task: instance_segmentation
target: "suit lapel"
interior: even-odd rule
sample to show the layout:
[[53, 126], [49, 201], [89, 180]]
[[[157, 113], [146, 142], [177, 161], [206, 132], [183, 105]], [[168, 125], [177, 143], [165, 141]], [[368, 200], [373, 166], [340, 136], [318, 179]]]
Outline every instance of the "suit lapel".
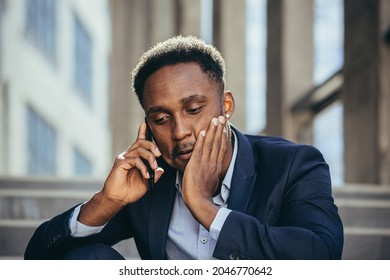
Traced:
[[241, 133], [236, 129], [232, 127], [237, 137], [238, 143], [238, 151], [233, 174], [230, 191], [228, 202], [228, 208], [234, 210], [245, 212], [249, 202], [256, 178], [255, 166], [252, 147], [247, 138]]
[[148, 219], [148, 236], [151, 259], [165, 259], [165, 247], [168, 230], [175, 197], [176, 192], [175, 183], [175, 171], [169, 167], [164, 167], [165, 171], [164, 174], [154, 188], [150, 204]]

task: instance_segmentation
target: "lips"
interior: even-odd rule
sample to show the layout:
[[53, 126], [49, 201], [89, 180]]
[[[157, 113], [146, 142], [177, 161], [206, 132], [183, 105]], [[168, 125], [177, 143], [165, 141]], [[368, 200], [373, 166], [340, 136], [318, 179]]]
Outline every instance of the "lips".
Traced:
[[186, 150], [181, 150], [177, 152], [176, 151], [176, 155], [175, 157], [180, 160], [189, 160], [192, 154], [193, 149], [184, 149]]

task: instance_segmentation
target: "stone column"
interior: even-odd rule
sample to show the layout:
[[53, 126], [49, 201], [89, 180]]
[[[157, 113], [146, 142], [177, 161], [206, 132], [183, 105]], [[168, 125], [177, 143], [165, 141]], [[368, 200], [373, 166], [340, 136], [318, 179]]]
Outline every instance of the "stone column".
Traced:
[[178, 28], [179, 34], [184, 36], [187, 35], [193, 35], [199, 38], [200, 34], [200, 30], [201, 24], [200, 26], [201, 14], [201, 0], [196, 1], [190, 0], [178, 0]]
[[218, 39], [219, 48], [226, 62], [227, 80], [227, 89], [232, 91], [235, 97], [236, 109], [234, 115], [231, 120], [233, 124], [243, 131], [245, 130], [246, 88], [246, 81], [245, 77], [246, 73], [245, 57], [246, 53], [245, 22], [245, 1], [229, 0], [221, 1], [220, 12], [219, 36], [216, 36]]
[[176, 2], [173, 0], [150, 0], [149, 8], [150, 12], [148, 18], [149, 24], [151, 29], [149, 41], [153, 44], [163, 41], [175, 35], [177, 28], [176, 6]]
[[294, 141], [297, 141], [299, 127], [308, 120], [307, 116], [291, 115], [291, 106], [310, 89], [313, 87], [313, 6], [312, 0], [274, 0], [268, 2], [267, 23], [268, 25], [267, 46], [267, 121], [266, 134], [273, 135], [280, 135]]
[[389, 47], [385, 42], [383, 35], [385, 27], [388, 28], [390, 22], [389, 17], [390, 10], [388, 1], [345, 0], [345, 53], [343, 98], [344, 106], [345, 154], [345, 182], [350, 183], [354, 182], [363, 183], [389, 183], [390, 158], [389, 111], [390, 89], [389, 78], [390, 54]]
[[5, 2], [2, 0], [0, 0], [0, 174], [7, 174], [8, 168], [8, 159], [9, 155], [8, 148], [9, 137], [8, 126], [8, 113], [9, 115], [8, 108], [9, 107], [8, 100], [8, 89], [7, 84], [3, 79], [3, 55], [4, 57], [3, 46], [4, 43], [3, 38], [3, 15], [5, 12]]
[[282, 21], [283, 17], [282, 8], [283, 0], [275, 0], [271, 1], [267, 1], [267, 38], [266, 71], [267, 75], [266, 80], [266, 119], [267, 117], [265, 133], [269, 135], [283, 135], [283, 120], [282, 116], [283, 94], [283, 60], [282, 56], [283, 42], [282, 38], [283, 32], [283, 28]]
[[379, 85], [381, 93], [379, 99], [379, 119], [379, 140], [380, 162], [381, 164], [379, 172], [379, 176], [381, 184], [390, 185], [390, 1], [386, 0], [382, 0], [380, 3], [380, 38], [380, 48], [379, 53], [380, 57], [379, 62]]
[[137, 63], [140, 56], [145, 49], [148, 42], [150, 27], [149, 29], [148, 8], [148, 1], [128, 0], [111, 0], [112, 24], [112, 44], [111, 67], [111, 100], [110, 109], [112, 137], [112, 145], [113, 157], [126, 149], [135, 139], [138, 127], [143, 117], [143, 111], [136, 96], [131, 92], [131, 71]]
[[111, 67], [111, 102], [110, 107], [111, 115], [112, 145], [113, 157], [123, 151], [134, 141], [137, 134], [138, 128], [144, 116], [144, 112], [131, 88], [131, 72], [138, 62], [140, 56], [151, 46], [176, 34], [178, 20], [176, 11], [179, 0], [111, 0], [112, 24], [112, 44]]

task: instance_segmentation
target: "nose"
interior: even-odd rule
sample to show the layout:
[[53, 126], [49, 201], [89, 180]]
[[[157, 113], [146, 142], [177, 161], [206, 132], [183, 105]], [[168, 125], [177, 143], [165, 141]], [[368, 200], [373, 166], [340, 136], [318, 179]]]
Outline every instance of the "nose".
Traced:
[[173, 130], [172, 137], [174, 141], [179, 141], [191, 135], [191, 130], [189, 124], [182, 118], [175, 118], [174, 122], [173, 123]]

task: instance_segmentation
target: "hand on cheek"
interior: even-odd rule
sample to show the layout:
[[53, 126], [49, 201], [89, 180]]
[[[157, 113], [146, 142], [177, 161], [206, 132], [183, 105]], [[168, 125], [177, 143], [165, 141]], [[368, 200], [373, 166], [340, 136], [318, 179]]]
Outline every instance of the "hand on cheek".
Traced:
[[227, 145], [228, 139], [225, 124], [225, 118], [221, 116], [218, 118], [213, 118], [210, 123], [206, 133], [203, 129], [199, 134], [191, 158], [188, 163], [184, 172], [182, 186], [183, 198], [186, 204], [192, 212], [195, 217], [199, 212], [203, 210], [204, 202], [212, 202], [213, 197], [219, 188], [224, 159], [227, 149]]

